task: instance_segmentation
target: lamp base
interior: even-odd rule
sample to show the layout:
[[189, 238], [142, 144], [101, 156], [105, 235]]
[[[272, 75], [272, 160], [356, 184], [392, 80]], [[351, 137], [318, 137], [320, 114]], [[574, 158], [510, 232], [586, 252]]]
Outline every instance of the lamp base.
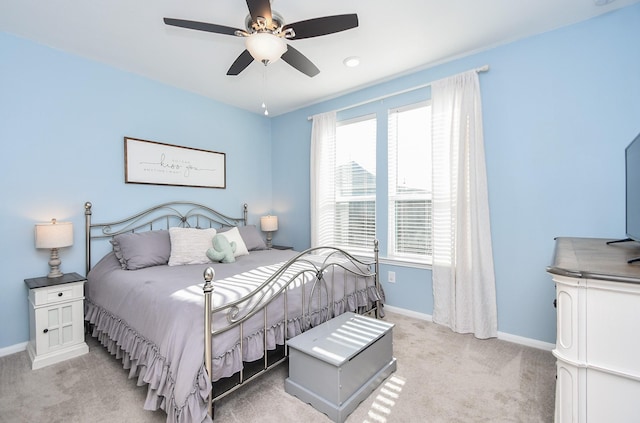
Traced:
[[47, 276], [47, 278], [56, 278], [60, 277], [64, 275], [59, 269], [55, 269], [55, 270], [50, 271]]
[[266, 243], [267, 249], [272, 249], [272, 232], [268, 230], [266, 238]]
[[58, 248], [51, 248], [51, 254], [50, 259], [48, 263], [50, 267], [50, 271], [47, 276], [49, 278], [55, 278], [63, 276], [63, 274], [60, 270], [61, 261], [58, 255]]

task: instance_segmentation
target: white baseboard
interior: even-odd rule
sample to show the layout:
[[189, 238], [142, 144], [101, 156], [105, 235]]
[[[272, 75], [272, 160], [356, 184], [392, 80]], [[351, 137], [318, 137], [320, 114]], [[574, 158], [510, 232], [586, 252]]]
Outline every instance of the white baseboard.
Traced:
[[421, 313], [410, 310], [392, 306], [385, 304], [384, 306], [384, 310], [395, 313], [425, 321], [432, 322], [432, 316], [428, 314]]
[[16, 353], [23, 351], [25, 351], [28, 344], [28, 342], [25, 342], [17, 344], [8, 347], [0, 348], [0, 357]]
[[[502, 332], [498, 332], [498, 339], [523, 345], [539, 349], [551, 351], [555, 348], [555, 344], [549, 343], [534, 339], [506, 333]], [[388, 305], [384, 305], [384, 309], [390, 312], [395, 313], [425, 321], [432, 322], [432, 317], [431, 315]], [[21, 343], [6, 347], [0, 349], [0, 357], [23, 351], [25, 352], [28, 342]]]
[[543, 350], [551, 351], [555, 348], [555, 344], [550, 343], [530, 338], [528, 338], [502, 332], [498, 332], [498, 339], [531, 347]]
[[[544, 350], [551, 351], [555, 348], [555, 344], [549, 343], [534, 339], [506, 333], [499, 331], [497, 335], [498, 339], [531, 347]], [[432, 322], [433, 320], [431, 315], [417, 312], [405, 309], [387, 305], [385, 303], [384, 309], [390, 312], [395, 313], [425, 321]]]

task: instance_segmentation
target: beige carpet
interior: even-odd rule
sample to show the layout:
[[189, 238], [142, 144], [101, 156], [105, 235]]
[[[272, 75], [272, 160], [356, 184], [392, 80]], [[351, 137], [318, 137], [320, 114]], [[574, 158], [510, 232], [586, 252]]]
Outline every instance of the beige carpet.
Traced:
[[[394, 352], [399, 368], [347, 418], [346, 423], [440, 422], [553, 422], [555, 378], [555, 360], [551, 353], [498, 340], [479, 340], [470, 335], [454, 334], [447, 328], [394, 313], [387, 313], [386, 320], [394, 323]], [[147, 388], [136, 386], [135, 381], [127, 378], [128, 372], [122, 369], [121, 364], [93, 340], [89, 338], [90, 353], [84, 356], [34, 371], [30, 371], [28, 355], [23, 352], [0, 358], [0, 422], [165, 422], [164, 412], [149, 412], [142, 409]], [[284, 392], [284, 380], [288, 374], [286, 364], [217, 402], [215, 422], [292, 422], [318, 423], [331, 421], [323, 414]]]

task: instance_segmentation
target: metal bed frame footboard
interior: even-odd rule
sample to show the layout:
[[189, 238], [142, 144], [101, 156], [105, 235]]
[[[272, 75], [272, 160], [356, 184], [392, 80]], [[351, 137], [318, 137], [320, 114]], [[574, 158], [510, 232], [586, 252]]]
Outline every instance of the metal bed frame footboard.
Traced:
[[[333, 307], [335, 297], [334, 282], [335, 271], [340, 268], [342, 276], [346, 279], [348, 274], [356, 277], [356, 291], [361, 280], [366, 290], [368, 277], [373, 279], [376, 292], [381, 295], [379, 275], [379, 249], [377, 239], [374, 243], [374, 261], [362, 261], [342, 249], [331, 247], [318, 247], [308, 249], [289, 260], [250, 294], [233, 302], [212, 309], [214, 288], [212, 284], [216, 273], [211, 266], [204, 271], [204, 309], [205, 367], [209, 376], [213, 375], [212, 368], [212, 356], [213, 336], [239, 326], [240, 340], [239, 349], [243, 352], [244, 323], [250, 318], [259, 313], [263, 313], [263, 360], [262, 369], [245, 379], [243, 367], [239, 371], [238, 380], [234, 386], [218, 394], [213, 393], [215, 388], [212, 381], [212, 390], [207, 400], [208, 413], [213, 420], [214, 414], [213, 403], [285, 361], [289, 357], [286, 342], [288, 334], [287, 325], [289, 320], [288, 293], [290, 286], [306, 276], [311, 279], [301, 285], [302, 312], [301, 317], [305, 328], [309, 327], [313, 314], [320, 312], [326, 304], [323, 322], [335, 317]], [[282, 295], [284, 303], [282, 323], [284, 327], [284, 355], [270, 364], [267, 349], [267, 332], [269, 325], [267, 318], [268, 306]], [[372, 315], [381, 319], [381, 301], [377, 300], [369, 310], [357, 310], [358, 313]], [[228, 325], [221, 329], [213, 330], [213, 315], [218, 313], [225, 315]], [[311, 255], [322, 258], [322, 260], [309, 260]], [[348, 295], [346, 282], [344, 288], [344, 299]], [[270, 293], [267, 299], [266, 291]]]

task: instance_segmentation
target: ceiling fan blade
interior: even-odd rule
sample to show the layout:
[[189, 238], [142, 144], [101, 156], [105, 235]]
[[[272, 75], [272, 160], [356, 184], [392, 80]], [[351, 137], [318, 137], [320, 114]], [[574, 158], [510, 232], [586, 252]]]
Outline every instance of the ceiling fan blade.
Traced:
[[358, 27], [358, 19], [357, 14], [345, 14], [316, 18], [283, 25], [283, 32], [290, 28], [294, 30], [295, 36], [290, 39], [294, 40], [308, 38], [330, 34]]
[[254, 59], [251, 55], [248, 50], [245, 50], [241, 53], [228, 70], [227, 75], [236, 76], [252, 63]]
[[249, 11], [251, 17], [253, 22], [256, 22], [258, 17], [262, 17], [267, 21], [267, 25], [271, 25], [272, 15], [270, 0], [246, 0]]
[[281, 57], [284, 61], [296, 69], [310, 77], [314, 77], [320, 72], [318, 68], [307, 58], [301, 53], [290, 45], [287, 45], [287, 50]]
[[235, 35], [236, 31], [241, 31], [238, 29], [229, 27], [215, 24], [207, 23], [185, 20], [169, 18], [164, 18], [165, 24], [173, 26], [209, 32], [227, 35]]

